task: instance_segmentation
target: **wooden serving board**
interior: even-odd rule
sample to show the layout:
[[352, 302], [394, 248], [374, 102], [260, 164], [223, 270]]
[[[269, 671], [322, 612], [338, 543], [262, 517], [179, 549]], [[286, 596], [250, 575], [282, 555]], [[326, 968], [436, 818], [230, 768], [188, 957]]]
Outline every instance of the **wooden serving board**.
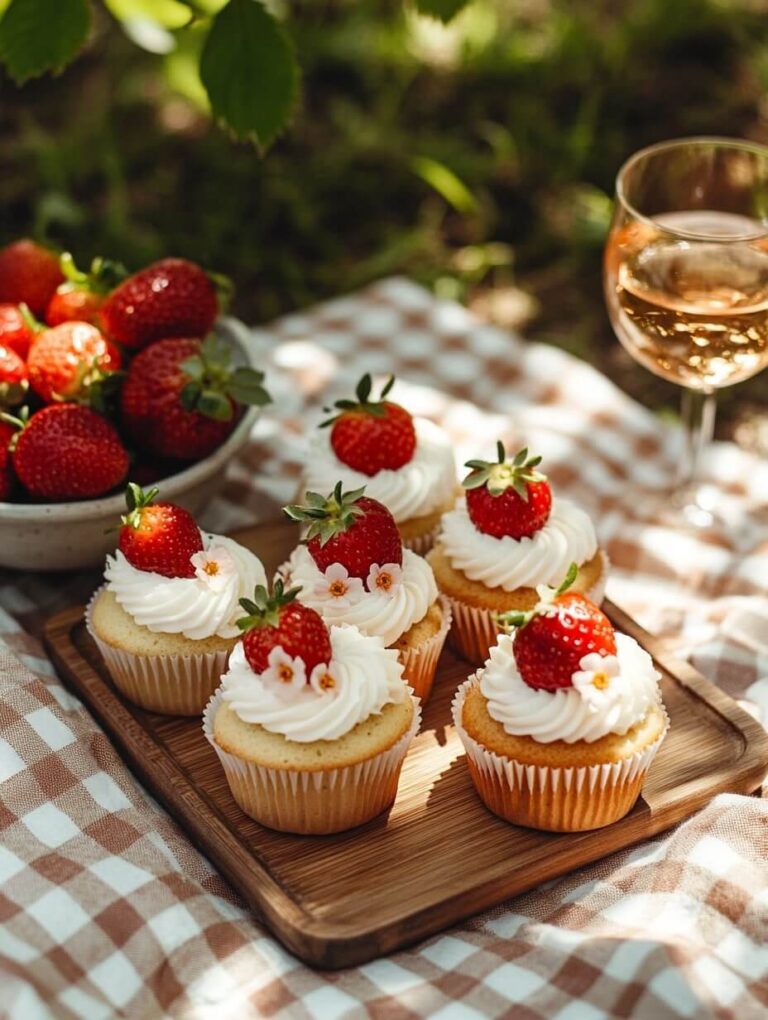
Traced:
[[[48, 621], [46, 646], [62, 677], [106, 730], [132, 770], [165, 805], [276, 936], [301, 959], [317, 967], [336, 968], [357, 964], [423, 938], [470, 915], [670, 827], [723, 791], [751, 793], [760, 785], [768, 768], [768, 733], [727, 696], [684, 663], [667, 661], [653, 639], [618, 608], [608, 602], [604, 608], [616, 626], [649, 650], [663, 675], [662, 690], [672, 726], [649, 774], [641, 799], [627, 817], [604, 830], [575, 834], [550, 834], [511, 826], [487, 812], [475, 794], [463, 758], [462, 746], [450, 723], [450, 704], [455, 688], [471, 670], [446, 650], [422, 726], [404, 765], [397, 799], [390, 813], [340, 836], [293, 837], [263, 828], [243, 814], [230, 795], [221, 767], [197, 720], [156, 716], [128, 704], [112, 687], [95, 646], [85, 631], [82, 606], [65, 611]], [[281, 523], [253, 528], [235, 536], [260, 554], [269, 572], [284, 560], [297, 539], [293, 525]]]

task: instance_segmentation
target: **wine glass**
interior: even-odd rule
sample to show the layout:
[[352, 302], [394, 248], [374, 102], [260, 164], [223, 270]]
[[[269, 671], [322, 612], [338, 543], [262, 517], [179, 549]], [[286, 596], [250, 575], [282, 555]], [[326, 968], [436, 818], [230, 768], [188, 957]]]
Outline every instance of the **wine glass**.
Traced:
[[617, 174], [615, 212], [605, 251], [604, 280], [607, 307], [615, 333], [630, 355], [655, 374], [684, 386], [682, 409], [685, 443], [674, 492], [665, 494], [666, 516], [698, 528], [716, 523], [714, 491], [700, 484], [698, 473], [701, 452], [713, 436], [716, 390], [750, 378], [768, 364], [768, 147], [728, 138], [697, 137], [660, 143], [635, 153]]

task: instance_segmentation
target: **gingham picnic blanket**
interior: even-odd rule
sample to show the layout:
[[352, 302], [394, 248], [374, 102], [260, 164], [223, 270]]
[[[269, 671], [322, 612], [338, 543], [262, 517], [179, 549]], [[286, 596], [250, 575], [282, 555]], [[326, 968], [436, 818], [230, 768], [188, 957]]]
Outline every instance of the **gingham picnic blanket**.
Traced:
[[[46, 614], [89, 595], [96, 578], [0, 574], [0, 1015], [25, 1020], [40, 1017], [282, 1017], [471, 1018], [509, 1016], [526, 1020], [597, 1020], [601, 1017], [764, 1017], [768, 1006], [768, 808], [761, 798], [723, 795], [673, 832], [581, 870], [388, 958], [336, 973], [315, 972], [287, 953], [245, 910], [236, 895], [132, 776], [86, 711], [56, 680], [37, 638]], [[203, 523], [219, 531], [270, 517], [295, 494], [304, 432], [330, 397], [348, 391], [363, 371], [399, 374], [401, 400], [444, 424], [456, 438], [458, 457], [490, 451], [498, 435], [538, 451], [559, 492], [574, 497], [591, 512], [614, 565], [608, 594], [733, 696], [768, 720], [768, 467], [730, 445], [714, 447], [706, 467], [725, 494], [728, 536], [674, 533], [647, 518], [640, 499], [628, 506], [628, 485], [672, 484], [681, 439], [590, 367], [551, 347], [528, 343], [475, 319], [459, 305], [438, 300], [404, 279], [392, 279], [255, 332], [277, 403], [263, 417]]]

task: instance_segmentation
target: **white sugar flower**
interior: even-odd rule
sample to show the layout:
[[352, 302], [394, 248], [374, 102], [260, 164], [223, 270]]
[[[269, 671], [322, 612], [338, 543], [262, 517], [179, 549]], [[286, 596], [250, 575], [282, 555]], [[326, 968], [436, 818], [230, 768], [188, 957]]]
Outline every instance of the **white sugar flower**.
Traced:
[[310, 678], [310, 685], [317, 694], [328, 696], [335, 696], [338, 690], [338, 681], [328, 664], [320, 663], [313, 668]]
[[288, 699], [292, 698], [305, 689], [307, 680], [305, 662], [299, 657], [292, 657], [286, 653], [282, 646], [278, 645], [270, 650], [268, 657], [268, 668], [261, 673], [261, 678], [264, 685], [279, 693], [281, 697]]
[[368, 590], [372, 592], [379, 592], [392, 597], [402, 581], [402, 570], [400, 566], [394, 563], [387, 563], [383, 565], [372, 564], [366, 581]]
[[313, 593], [316, 598], [342, 608], [347, 608], [359, 601], [365, 593], [361, 579], [356, 577], [350, 577], [346, 568], [341, 563], [335, 563], [328, 566], [323, 574], [323, 580], [317, 582], [313, 589]]
[[614, 655], [603, 656], [598, 653], [590, 653], [580, 660], [580, 670], [572, 674], [572, 684], [589, 706], [595, 709], [609, 705], [619, 694], [621, 689], [618, 658]]
[[195, 575], [201, 581], [212, 591], [217, 592], [222, 591], [237, 573], [237, 568], [234, 560], [229, 552], [222, 546], [211, 545], [208, 549], [195, 553], [190, 559], [190, 563], [195, 569]]

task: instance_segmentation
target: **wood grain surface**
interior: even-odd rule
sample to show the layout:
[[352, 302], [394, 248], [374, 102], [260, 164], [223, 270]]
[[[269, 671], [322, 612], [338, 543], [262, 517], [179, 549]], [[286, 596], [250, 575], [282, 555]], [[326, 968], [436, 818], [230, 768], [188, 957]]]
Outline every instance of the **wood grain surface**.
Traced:
[[[243, 814], [230, 796], [224, 775], [196, 720], [156, 716], [130, 705], [115, 691], [83, 623], [83, 606], [53, 616], [46, 628], [47, 647], [62, 677], [104, 727], [133, 771], [167, 807], [198, 846], [233, 884], [263, 922], [298, 956], [314, 966], [336, 968], [360, 963], [431, 934], [463, 918], [672, 826], [722, 791], [751, 793], [760, 785], [768, 767], [768, 735], [753, 718], [685, 663], [667, 661], [662, 648], [622, 611], [608, 602], [604, 607], [616, 626], [649, 650], [663, 675], [662, 690], [672, 726], [650, 772], [640, 799], [628, 817], [601, 831], [573, 834], [551, 834], [511, 826], [487, 812], [475, 794], [463, 760], [463, 749], [449, 722], [452, 694], [471, 669], [446, 650], [422, 728], [405, 761], [396, 802], [390, 812], [351, 832], [324, 837], [297, 837], [266, 830]], [[279, 522], [238, 533], [235, 537], [260, 555], [269, 571], [283, 561], [298, 537], [292, 525]]]

